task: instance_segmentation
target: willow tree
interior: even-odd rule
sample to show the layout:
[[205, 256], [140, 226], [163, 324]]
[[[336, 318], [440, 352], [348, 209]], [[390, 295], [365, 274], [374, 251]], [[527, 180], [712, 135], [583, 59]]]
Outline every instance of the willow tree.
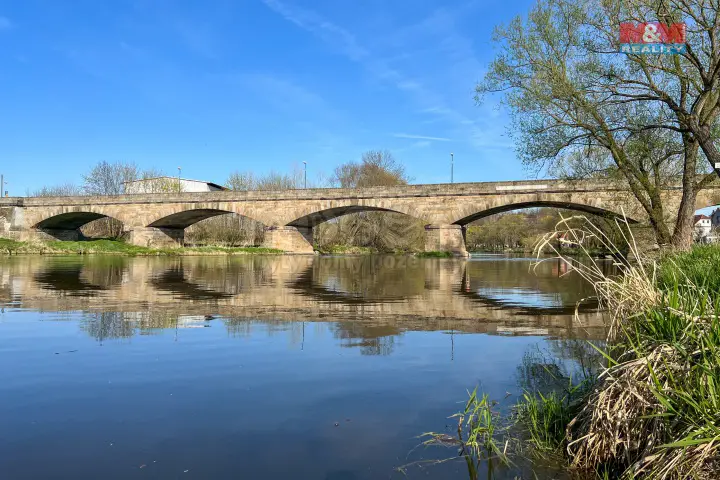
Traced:
[[[692, 219], [697, 193], [717, 177], [711, 170], [714, 163], [720, 163], [720, 153], [713, 141], [720, 111], [717, 92], [720, 75], [720, 20], [717, 3], [706, 0], [665, 1], [647, 0], [540, 0], [525, 19], [517, 17], [509, 25], [496, 28], [495, 40], [501, 49], [483, 82], [477, 86], [478, 101], [488, 92], [502, 92], [513, 117], [513, 132], [519, 146], [518, 151], [526, 165], [575, 177], [587, 176], [616, 178], [624, 182], [646, 211], [658, 243], [684, 248], [692, 242]], [[668, 24], [684, 21], [687, 26], [687, 47], [685, 53], [676, 55], [620, 54], [619, 36], [621, 23], [657, 21]], [[670, 184], [682, 188], [682, 199], [676, 212], [664, 203], [661, 190]], [[666, 222], [673, 217], [675, 222], [672, 234]]]
[[[421, 248], [424, 236], [423, 222], [403, 214], [395, 212], [367, 211], [358, 213], [352, 213], [320, 225], [315, 236], [321, 245], [350, 245], [375, 248], [382, 251], [401, 249], [411, 250]], [[337, 167], [334, 171], [331, 181], [334, 185], [343, 188], [363, 188], [377, 186], [391, 186], [408, 184], [410, 179], [403, 165], [395, 159], [389, 151], [373, 150], [364, 153], [359, 162], [348, 162]]]

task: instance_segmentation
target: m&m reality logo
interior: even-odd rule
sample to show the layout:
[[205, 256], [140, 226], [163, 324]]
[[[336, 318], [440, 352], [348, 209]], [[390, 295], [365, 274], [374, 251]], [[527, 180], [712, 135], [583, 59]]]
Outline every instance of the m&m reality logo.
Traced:
[[630, 54], [682, 54], [686, 52], [686, 27], [685, 23], [664, 24], [660, 22], [651, 22], [647, 23], [620, 23], [620, 52]]

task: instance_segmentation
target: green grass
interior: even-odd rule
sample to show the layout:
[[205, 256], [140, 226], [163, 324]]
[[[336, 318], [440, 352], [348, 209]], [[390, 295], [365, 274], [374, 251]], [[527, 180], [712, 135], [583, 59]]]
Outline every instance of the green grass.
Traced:
[[567, 445], [566, 427], [578, 411], [578, 401], [586, 389], [579, 388], [569, 392], [562, 393], [554, 391], [544, 394], [540, 392], [526, 392], [516, 406], [516, 421], [525, 431], [531, 445], [535, 450], [543, 452], [559, 452]]
[[[688, 476], [720, 466], [720, 319], [720, 303], [717, 288], [677, 282], [665, 286], [665, 295], [661, 304], [645, 313], [630, 325], [622, 344], [629, 352], [627, 362], [634, 358], [643, 359], [646, 363], [651, 405], [650, 412], [644, 412], [648, 417], [646, 434], [651, 433], [658, 438], [653, 453], [659, 457], [649, 468], [659, 476], [667, 472], [687, 472]], [[714, 270], [720, 263], [711, 266]]]
[[[720, 467], [720, 246], [696, 246], [690, 252], [665, 254], [655, 266], [645, 269], [658, 275], [645, 277], [656, 290], [655, 300], [649, 303], [638, 303], [634, 313], [619, 319], [611, 346], [604, 353], [608, 367], [580, 411], [568, 425], [570, 436], [578, 441], [569, 448], [572, 466], [589, 470], [611, 472], [612, 478], [714, 478]], [[626, 276], [633, 276], [632, 267], [627, 267]]]
[[[714, 290], [677, 281], [663, 285], [661, 301], [625, 321], [610, 349], [604, 352], [608, 363], [607, 369], [583, 403], [581, 409], [567, 420], [565, 431], [569, 434], [569, 461], [573, 467], [586, 471], [603, 472], [611, 478], [631, 478], [710, 479], [720, 468], [720, 315], [720, 303]], [[553, 421], [536, 428], [541, 434], [552, 437], [558, 431]], [[549, 405], [549, 413], [559, 420], [564, 415], [555, 413], [556, 405]]]
[[[624, 280], [612, 280], [601, 275], [585, 277], [595, 281], [599, 294], [614, 313], [612, 334], [606, 347], [591, 346], [603, 358], [604, 366], [600, 372], [590, 371], [577, 386], [568, 380], [567, 387], [544, 390], [540, 385], [531, 385], [516, 406], [513, 433], [522, 437], [517, 450], [511, 449], [512, 455], [525, 455], [528, 447], [539, 457], [564, 455], [570, 470], [606, 479], [715, 479], [720, 469], [720, 246], [697, 246], [688, 252], [666, 254], [650, 267], [621, 266]], [[477, 445], [484, 445], [488, 439], [486, 430], [480, 429]], [[490, 445], [472, 453], [486, 456], [495, 449]], [[432, 433], [435, 443], [449, 443], [447, 438]], [[483, 402], [473, 392], [472, 401], [484, 409]], [[458, 435], [463, 446], [467, 437]], [[613, 303], [612, 298], [624, 298]]]
[[366, 255], [379, 253], [377, 249], [370, 247], [366, 247], [347, 245], [328, 245], [320, 246], [316, 245], [315, 248], [320, 254], [329, 255], [340, 255], [344, 254], [355, 255]]
[[10, 239], [0, 238], [0, 252], [12, 253], [18, 249], [24, 242], [18, 242]]
[[[487, 478], [493, 478], [493, 469], [499, 465], [509, 465], [510, 461], [507, 452], [507, 442], [504, 438], [508, 426], [500, 423], [501, 416], [496, 410], [497, 402], [489, 400], [487, 393], [478, 397], [477, 386], [470, 394], [463, 410], [451, 416], [450, 419], [456, 419], [457, 428], [453, 435], [433, 432], [424, 433], [420, 438], [427, 438], [422, 442], [422, 446], [459, 447], [459, 455], [440, 460], [432, 460], [417, 462], [413, 464], [436, 464], [459, 459], [464, 460], [468, 470], [469, 479], [478, 479], [482, 464], [486, 465], [487, 471]], [[411, 464], [397, 468], [403, 473]]]
[[282, 254], [281, 250], [259, 247], [227, 247], [213, 246], [166, 248], [155, 248], [136, 246], [117, 240], [102, 239], [98, 240], [76, 241], [20, 242], [6, 239], [0, 239], [0, 254], [34, 254], [57, 255], [75, 255], [96, 254], [134, 256], [171, 256], [194, 255], [231, 255], [254, 254]]
[[324, 255], [369, 255], [376, 254], [405, 255], [412, 254], [422, 258], [451, 258], [455, 256], [452, 252], [437, 251], [427, 252], [417, 252], [410, 250], [397, 249], [393, 250], [379, 250], [373, 247], [368, 247], [337, 244], [339, 245], [314, 245], [315, 250]]
[[422, 258], [452, 258], [456, 256], [453, 253], [448, 251], [429, 251], [427, 252], [420, 252], [416, 254], [417, 257]]
[[659, 288], [672, 288], [675, 283], [690, 283], [720, 292], [720, 245], [700, 245], [687, 252], [668, 254], [661, 258], [658, 264], [657, 278]]

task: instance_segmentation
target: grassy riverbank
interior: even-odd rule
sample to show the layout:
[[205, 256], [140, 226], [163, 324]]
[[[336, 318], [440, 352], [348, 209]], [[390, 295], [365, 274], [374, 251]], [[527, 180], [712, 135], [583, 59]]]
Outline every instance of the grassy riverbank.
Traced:
[[455, 256], [452, 252], [442, 251], [436, 251], [424, 252], [405, 250], [381, 250], [371, 247], [364, 247], [345, 245], [315, 246], [316, 251], [323, 255], [373, 255], [377, 254], [392, 255], [413, 255], [419, 258], [452, 258]]
[[[203, 246], [168, 248], [156, 248], [136, 246], [117, 240], [104, 239], [77, 241], [42, 241], [24, 242], [0, 238], [0, 255], [36, 254], [41, 255], [85, 255], [89, 254], [131, 256], [196, 256], [265, 254], [269, 255], [284, 254], [282, 250], [260, 247], [243, 247]], [[453, 254], [449, 252], [414, 252], [402, 251], [382, 252], [370, 247], [363, 247], [337, 245], [318, 249], [318, 253], [328, 255], [367, 255], [376, 254], [405, 255], [410, 254], [425, 258], [452, 258]]]
[[5, 239], [0, 239], [0, 255], [32, 254], [49, 255], [81, 255], [92, 254], [130, 256], [165, 256], [222, 255], [273, 254], [283, 254], [281, 250], [258, 247], [227, 247], [213, 246], [166, 248], [153, 248], [136, 246], [117, 240], [93, 240], [73, 242], [69, 241], [23, 242]]
[[382, 253], [377, 249], [370, 247], [365, 247], [346, 245], [324, 245], [322, 246], [316, 245], [314, 250], [323, 255], [368, 255]]
[[[613, 255], [615, 252], [608, 249], [602, 249], [598, 248], [586, 249], [566, 248], [561, 250], [562, 256], [573, 257], [585, 257], [589, 256], [593, 258], [602, 258]], [[471, 250], [471, 253], [484, 254], [505, 254], [522, 255], [535, 256], [538, 252], [530, 249], [522, 248], [508, 248], [506, 249], [497, 249], [493, 250], [487, 249], [481, 249]], [[547, 248], [540, 252], [539, 253], [547, 255], [554, 255], [553, 249]]]
[[[618, 265], [623, 274], [608, 278], [600, 266], [583, 267], [581, 263], [566, 257], [582, 276], [593, 282], [600, 298], [612, 317], [607, 341], [588, 345], [599, 360], [595, 367], [568, 374], [560, 364], [538, 362], [533, 375], [551, 378], [540, 388], [537, 382], [521, 382], [526, 393], [517, 402], [510, 418], [489, 418], [501, 434], [482, 441], [505, 445], [511, 462], [512, 454], [541, 458], [554, 457], [580, 478], [627, 479], [715, 479], [720, 471], [720, 246], [699, 246], [689, 252], [665, 254], [657, 260]], [[493, 447], [493, 453], [474, 452], [470, 463], [508, 460]], [[477, 438], [466, 435], [455, 443], [465, 446]], [[430, 439], [437, 444], [438, 433]], [[470, 403], [479, 401], [474, 395]]]
[[656, 262], [623, 267], [623, 276], [618, 278], [594, 277], [599, 294], [614, 316], [607, 348], [601, 350], [606, 363], [599, 375], [587, 377], [563, 393], [544, 396], [538, 392], [529, 392], [518, 406], [518, 421], [527, 430], [532, 445], [537, 450], [562, 452], [573, 470], [593, 473], [606, 478], [640, 478], [705, 479], [716, 478], [720, 468], [720, 256], [719, 246], [702, 246], [685, 253], [667, 254]]

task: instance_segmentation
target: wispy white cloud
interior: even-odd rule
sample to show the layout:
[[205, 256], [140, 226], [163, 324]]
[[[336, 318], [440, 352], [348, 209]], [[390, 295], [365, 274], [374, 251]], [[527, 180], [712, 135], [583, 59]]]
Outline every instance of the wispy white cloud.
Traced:
[[428, 148], [432, 146], [432, 142], [425, 140], [419, 140], [421, 141], [414, 142], [406, 146], [401, 147], [392, 149], [395, 154], [409, 152], [415, 150], [423, 149]]
[[357, 61], [370, 56], [370, 52], [359, 44], [354, 36], [348, 31], [328, 21], [313, 11], [304, 9], [296, 6], [287, 4], [278, 0], [263, 0], [263, 3], [287, 20], [308, 31], [316, 35], [325, 41], [341, 49], [343, 53], [352, 59]]
[[[376, 51], [382, 50], [382, 54], [376, 54], [360, 42], [355, 34], [325, 18], [316, 12], [279, 0], [262, 0], [268, 7], [284, 18], [319, 38], [351, 60], [360, 64], [373, 76], [378, 80], [389, 84], [406, 94], [424, 114], [440, 120], [450, 127], [457, 135], [477, 148], [507, 148], [507, 143], [499, 139], [498, 132], [502, 127], [496, 122], [492, 125], [482, 119], [473, 119], [449, 105], [444, 95], [429, 87], [429, 82], [417, 75], [409, 75], [398, 67], [390, 64], [397, 60], [397, 56], [393, 57], [388, 45], [383, 45], [382, 39], [374, 38], [374, 44], [378, 45]], [[479, 73], [479, 65], [474, 56], [470, 42], [459, 34], [453, 33], [454, 27], [451, 16], [442, 10], [435, 13], [419, 24], [410, 27], [395, 39], [392, 35], [387, 39], [396, 50], [409, 51], [408, 42], [420, 32], [444, 38], [439, 47], [443, 56], [450, 55], [455, 63], [465, 71], [471, 69]], [[472, 101], [472, 88], [467, 88], [467, 102], [469, 106]]]
[[433, 141], [440, 141], [444, 142], [451, 141], [451, 138], [420, 135], [401, 133], [396, 133], [392, 135], [397, 138], [413, 139]]
[[11, 29], [13, 26], [12, 22], [7, 17], [1, 16], [0, 16], [0, 31], [7, 30]]

